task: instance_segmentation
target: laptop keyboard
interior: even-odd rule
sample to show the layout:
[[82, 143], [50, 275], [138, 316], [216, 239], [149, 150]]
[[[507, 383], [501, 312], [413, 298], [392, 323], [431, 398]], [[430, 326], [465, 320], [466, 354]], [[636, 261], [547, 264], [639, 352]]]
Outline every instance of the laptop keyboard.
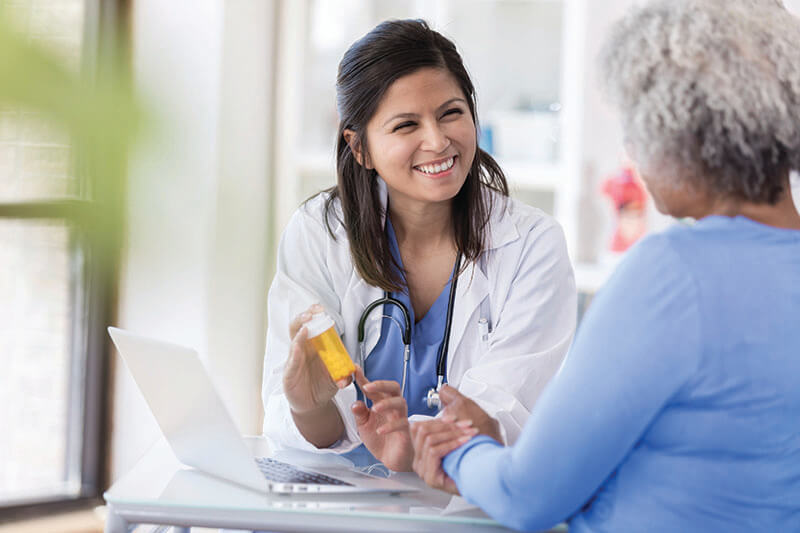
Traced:
[[282, 483], [294, 483], [303, 484], [326, 485], [354, 486], [352, 484], [323, 474], [303, 471], [292, 465], [269, 458], [265, 457], [257, 457], [255, 460], [260, 470], [266, 479], [273, 482]]

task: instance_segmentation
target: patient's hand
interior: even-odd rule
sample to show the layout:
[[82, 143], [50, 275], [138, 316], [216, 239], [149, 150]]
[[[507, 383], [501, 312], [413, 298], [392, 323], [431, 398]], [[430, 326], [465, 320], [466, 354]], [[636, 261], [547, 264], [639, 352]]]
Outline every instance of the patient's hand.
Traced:
[[411, 441], [407, 411], [407, 404], [402, 396], [399, 383], [392, 381], [378, 381], [370, 382], [365, 376], [361, 368], [357, 366], [355, 375], [357, 383], [366, 397], [373, 402], [373, 408], [369, 408], [361, 401], [355, 402], [352, 407], [360, 436], [368, 450], [388, 468], [395, 471], [411, 471], [414, 452]]
[[499, 422], [495, 419], [491, 417], [476, 403], [469, 398], [463, 395], [455, 388], [445, 384], [440, 391], [440, 397], [443, 407], [443, 415], [448, 415], [455, 420], [471, 420], [473, 427], [478, 429], [479, 433], [486, 435], [494, 439], [501, 444], [504, 444], [500, 428]]
[[469, 440], [478, 433], [478, 429], [471, 426], [471, 420], [461, 420], [457, 421], [450, 415], [446, 415], [427, 421], [415, 422], [411, 427], [411, 433], [414, 450], [413, 470], [430, 486], [454, 494], [459, 494], [457, 487], [454, 482], [444, 471], [442, 467], [442, 461], [443, 457]]

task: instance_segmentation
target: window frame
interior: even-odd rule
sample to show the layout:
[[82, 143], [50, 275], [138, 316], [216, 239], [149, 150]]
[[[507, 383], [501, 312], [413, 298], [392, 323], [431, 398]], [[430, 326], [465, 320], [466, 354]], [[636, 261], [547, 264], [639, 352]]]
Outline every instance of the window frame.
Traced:
[[[0, 522], [99, 505], [109, 477], [108, 465], [111, 389], [111, 349], [105, 327], [112, 322], [117, 287], [125, 187], [104, 190], [104, 177], [95, 175], [82, 161], [80, 145], [72, 144], [78, 193], [75, 197], [38, 199], [15, 202], [0, 202], [0, 220], [26, 220], [63, 221], [70, 230], [70, 244], [72, 325], [68, 398], [70, 419], [67, 424], [67, 434], [79, 435], [81, 449], [78, 464], [81, 485], [77, 494], [45, 497], [8, 505], [0, 505]], [[130, 0], [84, 0], [85, 14], [81, 61], [82, 72], [92, 80], [96, 72], [120, 57], [116, 53], [119, 44], [126, 46], [129, 42]], [[68, 447], [79, 440], [68, 437]], [[114, 232], [112, 238], [108, 238], [109, 227]]]

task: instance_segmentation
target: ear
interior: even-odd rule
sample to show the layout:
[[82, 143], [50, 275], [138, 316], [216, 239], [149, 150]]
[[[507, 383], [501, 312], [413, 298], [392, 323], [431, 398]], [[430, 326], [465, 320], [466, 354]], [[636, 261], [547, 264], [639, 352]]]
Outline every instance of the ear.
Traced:
[[366, 165], [364, 159], [365, 159], [361, 143], [359, 137], [355, 131], [346, 128], [343, 132], [343, 137], [350, 147], [355, 158], [358, 163], [368, 169], [373, 169], [368, 156], [366, 158]]

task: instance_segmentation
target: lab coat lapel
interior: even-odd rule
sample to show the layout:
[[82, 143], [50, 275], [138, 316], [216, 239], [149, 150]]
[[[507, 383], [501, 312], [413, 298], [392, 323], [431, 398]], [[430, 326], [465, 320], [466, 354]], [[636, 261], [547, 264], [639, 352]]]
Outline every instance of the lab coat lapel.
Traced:
[[[452, 368], [452, 359], [469, 327], [477, 328], [479, 316], [475, 316], [475, 311], [490, 294], [490, 285], [487, 274], [482, 266], [486, 264], [485, 255], [476, 262], [470, 263], [458, 280], [458, 287], [454, 304], [453, 319], [447, 359], [447, 369]], [[519, 232], [508, 210], [505, 198], [496, 195], [489, 226], [487, 250], [493, 250], [501, 247], [519, 238]], [[491, 316], [485, 317], [493, 328], [493, 320]]]
[[449, 347], [447, 357], [447, 364], [448, 374], [451, 367], [451, 362], [468, 327], [478, 327], [477, 321], [478, 317], [473, 316], [476, 309], [480, 306], [481, 302], [489, 296], [489, 284], [486, 276], [476, 262], [471, 262], [459, 277], [454, 305]]

